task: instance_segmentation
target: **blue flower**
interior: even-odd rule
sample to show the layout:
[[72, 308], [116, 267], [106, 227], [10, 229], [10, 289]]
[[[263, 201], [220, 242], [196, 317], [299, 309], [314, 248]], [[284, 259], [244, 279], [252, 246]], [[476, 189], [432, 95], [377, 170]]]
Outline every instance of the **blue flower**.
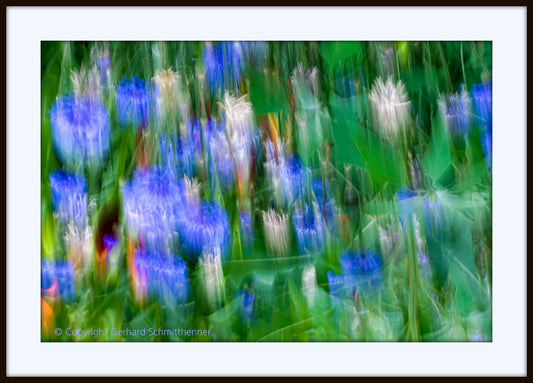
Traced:
[[490, 170], [492, 166], [492, 86], [491, 82], [482, 83], [474, 85], [471, 92], [474, 100], [474, 107], [476, 116], [481, 126], [481, 142], [483, 154], [487, 166]]
[[224, 88], [224, 71], [223, 54], [221, 45], [216, 46], [209, 44], [204, 47], [203, 56], [204, 63], [206, 68], [206, 74], [208, 83], [211, 89], [217, 89]]
[[296, 154], [287, 157], [283, 154], [284, 146], [282, 142], [278, 140], [277, 149], [271, 141], [266, 142], [266, 161], [265, 165], [269, 179], [274, 189], [274, 193], [277, 203], [285, 207], [292, 204], [295, 200], [306, 195], [306, 192], [310, 194], [311, 176], [311, 169], [308, 167], [302, 167], [301, 161]]
[[254, 294], [247, 290], [241, 290], [237, 292], [236, 297], [242, 297], [240, 308], [240, 314], [243, 321], [249, 323], [255, 318], [255, 298]]
[[98, 55], [97, 60], [96, 58], [97, 66], [99, 71], [105, 73], [110, 67], [111, 62], [109, 54], [101, 54], [103, 55]]
[[426, 254], [421, 251], [417, 251], [417, 260], [419, 273], [425, 280], [430, 281], [431, 279], [431, 263], [429, 258]]
[[64, 225], [72, 221], [77, 227], [83, 227], [87, 220], [87, 184], [84, 176], [76, 174], [71, 174], [67, 171], [60, 171], [49, 175], [53, 211], [58, 214]]
[[405, 187], [402, 187], [396, 194], [396, 198], [398, 202], [411, 198], [417, 196], [415, 195], [417, 194], [410, 190]]
[[293, 219], [296, 233], [296, 237], [298, 249], [301, 254], [309, 252], [313, 253], [320, 252], [323, 250], [325, 243], [325, 239], [324, 224], [318, 210], [317, 206], [306, 205], [301, 209], [296, 209], [293, 214]]
[[122, 185], [122, 197], [125, 220], [128, 231], [135, 236], [139, 234], [146, 240], [147, 245], [151, 247], [170, 246], [172, 242], [176, 218], [175, 213], [177, 206], [184, 204], [184, 193], [183, 184], [178, 181], [169, 167], [153, 166], [149, 168], [140, 168], [135, 171], [132, 180]]
[[[221, 43], [208, 44], [204, 47], [203, 56], [204, 63], [206, 67], [206, 76], [210, 89], [215, 90], [219, 90], [224, 89], [226, 82], [230, 83], [234, 80], [237, 89], [242, 65], [242, 48], [238, 42], [219, 42]], [[227, 79], [224, 75], [227, 74]]]
[[109, 145], [109, 118], [107, 109], [99, 99], [86, 96], [76, 98], [70, 94], [66, 96], [59, 96], [49, 111], [52, 133], [52, 139], [55, 151], [61, 161], [72, 167], [82, 164], [90, 164], [99, 165], [107, 154]]
[[294, 154], [290, 158], [285, 161], [285, 165], [282, 171], [285, 175], [287, 184], [285, 186], [287, 190], [291, 190], [291, 192], [295, 199], [301, 196], [303, 196], [306, 189], [307, 183], [310, 179], [311, 170], [310, 167], [303, 167], [300, 159], [298, 155]]
[[208, 147], [210, 141], [213, 136], [218, 129], [219, 125], [214, 121], [210, 119], [205, 123], [201, 124], [198, 118], [194, 119], [190, 118], [187, 125], [189, 139], [196, 153], [200, 156], [202, 155], [202, 138], [204, 142], [204, 147]]
[[339, 261], [341, 266], [342, 274], [345, 276], [353, 276], [355, 279], [355, 288], [364, 292], [369, 292], [380, 287], [382, 282], [382, 263], [381, 258], [378, 254], [371, 250], [367, 249], [368, 250], [349, 250], [340, 254]]
[[327, 179], [324, 180], [320, 179], [314, 179], [312, 182], [312, 188], [314, 195], [317, 200], [319, 204], [324, 204], [325, 200], [324, 189], [324, 185], [325, 183], [326, 194], [327, 196], [331, 195], [329, 193], [329, 183]]
[[198, 206], [182, 205], [177, 208], [175, 212], [176, 220], [176, 226], [180, 241], [185, 251], [190, 255], [194, 257], [198, 257], [204, 252], [210, 252], [218, 248], [221, 250], [222, 254], [229, 248], [229, 243], [231, 235], [229, 222], [227, 214], [218, 204], [205, 202]]
[[148, 251], [144, 249], [136, 249], [134, 256], [134, 265], [138, 274], [139, 282], [143, 291], [151, 300], [158, 300], [166, 304], [181, 304], [186, 302], [188, 297], [189, 288], [187, 267], [186, 262], [177, 255], [162, 253]]
[[339, 260], [343, 274], [346, 275], [352, 275], [357, 276], [373, 274], [380, 271], [382, 263], [379, 255], [371, 250], [349, 250], [341, 254]]
[[143, 79], [132, 76], [129, 81], [125, 78], [119, 83], [116, 89], [116, 98], [118, 118], [121, 125], [126, 126], [131, 122], [136, 128], [141, 124], [145, 126], [150, 119], [151, 103], [150, 90]]
[[470, 112], [471, 100], [468, 94], [465, 90], [463, 86], [461, 86], [459, 92], [447, 97], [443, 95], [439, 101], [439, 106], [447, 122], [449, 128], [452, 135], [459, 135], [468, 131], [470, 127], [470, 118], [471, 110]]
[[209, 144], [211, 151], [211, 168], [214, 165], [218, 179], [224, 191], [228, 191], [234, 186], [235, 182], [234, 160], [231, 153], [230, 148], [226, 139], [225, 133], [223, 128], [219, 128], [210, 138], [210, 142]]
[[488, 129], [486, 129], [482, 132], [481, 137], [481, 142], [483, 154], [485, 161], [486, 165], [490, 170], [492, 166], [492, 131]]
[[162, 165], [175, 171], [177, 177], [185, 175], [192, 177], [194, 173], [195, 157], [195, 150], [191, 140], [179, 139], [179, 137], [175, 136], [166, 137], [165, 135], [161, 135], [160, 140], [160, 144]]
[[[336, 204], [335, 199], [331, 197], [329, 190], [329, 183], [326, 178], [324, 184], [322, 179], [314, 179], [312, 182], [312, 186], [313, 194], [318, 204], [319, 211], [326, 226], [331, 234], [335, 234], [337, 231], [337, 215], [341, 212]], [[323, 199], [325, 198], [323, 187], [325, 182], [327, 200]]]
[[343, 275], [335, 275], [333, 271], [328, 271], [327, 276], [330, 295], [334, 307], [338, 309], [343, 300], [348, 300], [353, 299], [357, 291], [355, 277], [350, 275], [345, 276]]
[[491, 82], [482, 83], [474, 85], [471, 91], [474, 102], [474, 107], [475, 113], [479, 120], [482, 125], [492, 131], [492, 86]]
[[72, 261], [64, 261], [42, 260], [41, 265], [41, 289], [46, 290], [52, 287], [55, 281], [57, 280], [57, 285], [59, 289], [60, 298], [65, 301], [73, 301], [75, 297], [74, 265]]
[[91, 59], [96, 65], [100, 73], [105, 74], [110, 68], [111, 62], [110, 55], [108, 47], [101, 47], [93, 46], [91, 50]]
[[[180, 135], [170, 136], [161, 135], [160, 140], [160, 146], [163, 165], [169, 167], [175, 171], [177, 176], [186, 175], [190, 177], [194, 176], [194, 167], [203, 159], [202, 137], [204, 144], [204, 148], [208, 148], [215, 131], [219, 128], [215, 121], [210, 120], [201, 127], [199, 119], [190, 118], [187, 123], [187, 131]], [[205, 151], [209, 154], [209, 149]]]
[[251, 215], [249, 212], [242, 212], [238, 214], [240, 219], [243, 235], [242, 240], [244, 246], [251, 247], [253, 243], [254, 237], [253, 223]]
[[425, 226], [425, 231], [426, 235], [436, 235], [442, 232], [444, 228], [444, 223], [442, 207], [440, 201], [437, 199], [431, 200], [428, 198], [426, 198], [423, 203], [423, 210]]

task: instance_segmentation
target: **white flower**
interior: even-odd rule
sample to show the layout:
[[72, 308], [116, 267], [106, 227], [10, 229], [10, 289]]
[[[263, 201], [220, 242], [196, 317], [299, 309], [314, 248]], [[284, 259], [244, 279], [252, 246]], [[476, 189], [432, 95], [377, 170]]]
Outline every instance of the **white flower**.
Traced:
[[100, 98], [102, 94], [103, 90], [100, 80], [100, 76], [98, 72], [97, 67], [93, 67], [88, 69], [84, 66], [82, 66], [79, 71], [73, 70], [71, 72], [71, 79], [73, 86], [74, 93], [76, 97], [90, 96], [92, 98]]
[[369, 95], [372, 105], [373, 112], [379, 129], [386, 135], [391, 135], [396, 133], [400, 129], [404, 128], [408, 120], [410, 111], [410, 103], [407, 98], [404, 84], [400, 81], [394, 84], [392, 78], [390, 76], [385, 83], [379, 77], [374, 83]]
[[198, 206], [200, 203], [200, 185], [197, 179], [195, 178], [189, 178], [186, 174], [184, 177], [185, 194], [185, 198], [190, 202], [195, 202]]
[[227, 91], [224, 96], [224, 100], [220, 104], [224, 112], [226, 120], [226, 130], [232, 144], [240, 142], [244, 137], [248, 137], [253, 127], [253, 112], [251, 103], [247, 99], [246, 95], [239, 98], [232, 96]]
[[460, 88], [459, 92], [453, 94], [449, 96], [441, 95], [438, 104], [442, 114], [452, 134], [460, 134], [464, 132], [469, 128], [471, 111], [471, 99], [463, 84]]
[[170, 68], [167, 69], [159, 70], [152, 79], [154, 86], [154, 92], [157, 112], [160, 118], [166, 118], [171, 116], [179, 109], [184, 117], [184, 119], [187, 119], [187, 113], [189, 102], [189, 97], [182, 84], [181, 78], [178, 72], [174, 71]]
[[200, 268], [206, 291], [206, 297], [208, 305], [211, 310], [216, 310], [222, 305], [225, 300], [224, 277], [221, 261], [221, 255], [220, 248], [216, 248], [211, 252], [204, 252], [199, 261]]
[[316, 95], [319, 89], [318, 77], [318, 72], [316, 66], [306, 70], [304, 70], [302, 64], [299, 64], [295, 69], [291, 78], [291, 83], [296, 90], [299, 82], [303, 82], [306, 84], [313, 95]]
[[302, 278], [302, 289], [307, 301], [308, 306], [311, 308], [313, 307], [317, 291], [316, 274], [315, 266], [311, 265], [303, 269]]
[[86, 225], [84, 228], [80, 228], [70, 221], [67, 226], [66, 232], [64, 237], [69, 258], [73, 261], [76, 269], [81, 268], [87, 270], [90, 268], [92, 261], [91, 256], [93, 249], [92, 242], [93, 234], [92, 229], [90, 225]]
[[252, 139], [252, 133], [254, 125], [254, 117], [251, 104], [245, 96], [237, 98], [226, 92], [224, 96], [224, 102], [220, 103], [225, 115], [225, 131], [227, 143], [237, 171], [238, 180], [246, 189], [249, 181], [249, 172], [251, 160], [250, 154]]
[[290, 244], [290, 240], [288, 226], [288, 216], [282, 213], [278, 214], [274, 209], [270, 209], [263, 213], [263, 218], [264, 228], [267, 250], [275, 255], [279, 256], [284, 255], [288, 252]]

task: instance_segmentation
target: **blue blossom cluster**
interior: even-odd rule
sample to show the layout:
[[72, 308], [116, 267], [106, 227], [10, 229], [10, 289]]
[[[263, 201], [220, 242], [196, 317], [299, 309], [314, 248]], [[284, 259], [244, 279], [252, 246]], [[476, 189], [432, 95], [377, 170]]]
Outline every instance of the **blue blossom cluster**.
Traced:
[[93, 165], [97, 166], [101, 164], [108, 152], [110, 137], [109, 115], [105, 105], [99, 99], [88, 96], [76, 97], [70, 94], [66, 96], [59, 96], [49, 111], [52, 131], [52, 140], [56, 155], [62, 162], [75, 169], [85, 165]]
[[182, 181], [178, 181], [169, 167], [153, 166], [147, 169], [141, 168], [136, 171], [131, 181], [122, 186], [124, 214], [128, 231], [133, 235], [140, 235], [149, 249], [159, 248], [164, 249], [172, 248], [179, 241], [183, 251], [190, 256], [198, 257], [204, 250], [211, 251], [216, 248], [223, 250], [228, 249], [230, 238], [229, 220], [227, 214], [218, 204], [188, 200], [185, 194], [185, 186]]
[[467, 132], [470, 128], [471, 104], [471, 100], [468, 94], [464, 88], [464, 86], [461, 86], [458, 93], [448, 96], [442, 95], [439, 101], [439, 105], [449, 127], [451, 134], [457, 136]]
[[301, 254], [310, 253], [318, 253], [322, 251], [325, 245], [325, 233], [324, 224], [317, 205], [315, 204], [311, 205], [307, 204], [300, 209], [295, 209], [293, 216], [293, 220], [296, 233], [296, 237], [298, 249]]
[[243, 245], [249, 248], [252, 246], [254, 239], [254, 230], [252, 217], [249, 212], [240, 212], [239, 215], [240, 222], [243, 235], [242, 240]]
[[194, 155], [194, 150], [180, 139], [180, 137], [176, 135], [172, 136], [167, 136], [162, 134], [160, 138], [160, 146], [162, 166], [167, 167], [174, 170], [177, 175], [183, 175], [192, 176], [193, 174], [195, 160]]
[[136, 128], [142, 125], [143, 126], [147, 125], [151, 117], [151, 100], [150, 89], [143, 79], [140, 79], [133, 75], [128, 81], [125, 77], [117, 86], [116, 91], [116, 97], [117, 111], [119, 122], [122, 126], [126, 126], [130, 123]]
[[356, 281], [354, 276], [348, 275], [337, 275], [332, 271], [328, 271], [327, 275], [328, 281], [329, 291], [332, 302], [333, 307], [337, 309], [342, 306], [342, 302], [345, 300], [353, 300], [357, 294]]
[[300, 159], [296, 154], [292, 154], [289, 158], [285, 160], [284, 165], [280, 169], [280, 174], [281, 184], [283, 185], [283, 189], [289, 196], [293, 195], [293, 201], [302, 196], [308, 189], [308, 185], [311, 181], [311, 168], [307, 166], [303, 167]]
[[475, 113], [482, 128], [481, 131], [481, 142], [485, 163], [490, 170], [492, 166], [492, 85], [490, 81], [486, 83], [483, 83], [474, 85], [471, 92], [473, 97]]
[[[312, 184], [313, 195], [317, 203], [319, 212], [326, 227], [330, 234], [334, 236], [337, 235], [337, 217], [340, 212], [340, 208], [338, 207], [334, 198], [330, 195], [329, 188], [329, 183], [327, 179], [324, 180], [320, 179], [313, 179]], [[324, 195], [324, 183], [326, 188], [326, 192]], [[327, 197], [327, 200], [324, 198]]]
[[434, 199], [426, 198], [423, 203], [423, 216], [425, 224], [425, 230], [428, 235], [432, 233], [436, 234], [441, 232], [444, 228], [443, 210], [441, 203], [438, 199]]
[[243, 52], [240, 42], [222, 42], [205, 45], [203, 53], [203, 58], [206, 69], [206, 73], [207, 81], [211, 90], [215, 91], [224, 89], [226, 85], [232, 85], [233, 81], [234, 88], [238, 89], [239, 85], [240, 75], [243, 65]]
[[61, 170], [49, 175], [53, 211], [58, 214], [63, 224], [73, 223], [80, 228], [84, 226], [87, 220], [87, 209], [88, 205], [87, 198], [87, 183], [84, 176], [77, 174], [72, 174], [67, 171]]
[[231, 233], [227, 214], [216, 202], [204, 202], [198, 206], [189, 205], [184, 207], [178, 205], [178, 210], [176, 210], [176, 227], [182, 247], [184, 252], [194, 257], [198, 257], [205, 252], [211, 252], [218, 248], [221, 250], [221, 255], [227, 252], [230, 243]]
[[[212, 173], [216, 174], [223, 190], [227, 191], [231, 189], [235, 183], [235, 172], [234, 161], [226, 136], [223, 126], [220, 126], [214, 131], [212, 136], [210, 137], [209, 144], [211, 155], [211, 160], [210, 164]], [[212, 170], [213, 166], [216, 167], [214, 171]]]
[[241, 298], [240, 311], [240, 315], [243, 322], [247, 323], [251, 323], [255, 318], [255, 295], [248, 290], [241, 290], [236, 293], [236, 298]]
[[[199, 120], [190, 118], [187, 123], [186, 131], [179, 135], [167, 136], [161, 133], [160, 141], [160, 145], [162, 164], [174, 170], [177, 176], [186, 175], [190, 177], [194, 175], [195, 166], [203, 159], [202, 136], [204, 136], [204, 140], [208, 140], [211, 133], [209, 128], [210, 124], [206, 127], [201, 128]], [[200, 129], [204, 129], [202, 133]]]
[[471, 91], [474, 103], [474, 108], [475, 114], [478, 118], [481, 124], [485, 127], [492, 129], [492, 85], [490, 81], [485, 83], [475, 84]]
[[209, 165], [212, 175], [216, 174], [224, 190], [228, 190], [234, 183], [234, 165], [225, 136], [223, 124], [209, 119], [206, 123], [201, 125], [199, 119], [191, 119], [188, 120], [186, 131], [179, 135], [171, 136], [161, 135], [160, 140], [161, 158], [163, 166], [167, 166], [173, 170], [177, 176], [187, 175], [189, 177], [194, 176], [196, 168], [199, 164], [203, 164], [204, 160], [209, 161]]
[[[380, 256], [372, 250], [368, 249], [364, 250], [350, 250], [347, 251], [340, 254], [339, 261], [341, 267], [342, 275], [345, 277], [349, 277], [346, 280], [350, 288], [354, 288], [358, 294], [367, 294], [377, 290], [381, 287], [383, 281], [382, 270], [382, 261]], [[349, 285], [353, 282], [353, 286]]]
[[402, 187], [396, 194], [396, 198], [398, 202], [403, 201], [416, 196], [417, 194], [413, 191], [405, 187]]
[[482, 131], [481, 138], [481, 142], [483, 154], [485, 161], [486, 165], [490, 170], [492, 167], [492, 130], [486, 129]]
[[273, 187], [276, 200], [281, 207], [287, 207], [291, 205], [300, 197], [304, 197], [307, 190], [311, 183], [311, 169], [308, 167], [303, 167], [299, 158], [296, 154], [286, 156], [283, 152], [283, 144], [279, 141], [276, 148], [272, 141], [267, 141], [265, 146], [266, 152], [266, 161], [265, 166], [270, 183]]
[[123, 208], [126, 226], [130, 235], [142, 237], [149, 248], [163, 247], [168, 248], [172, 243], [176, 217], [175, 213], [184, 202], [184, 194], [183, 185], [178, 181], [170, 168], [155, 165], [149, 168], [140, 168], [135, 171], [132, 180], [125, 183], [122, 187]]
[[187, 266], [186, 262], [178, 256], [172, 254], [153, 252], [141, 248], [136, 250], [134, 257], [134, 265], [138, 274], [138, 281], [149, 299], [154, 300], [158, 300], [168, 305], [177, 304], [182, 304], [186, 302], [189, 294], [189, 286]]
[[327, 275], [328, 279], [329, 288], [333, 306], [338, 308], [342, 303], [343, 300], [354, 300], [356, 295], [367, 295], [377, 291], [382, 287], [383, 281], [382, 261], [380, 256], [372, 250], [350, 250], [340, 254], [339, 260], [341, 267], [341, 275], [335, 275], [333, 271], [329, 271]]

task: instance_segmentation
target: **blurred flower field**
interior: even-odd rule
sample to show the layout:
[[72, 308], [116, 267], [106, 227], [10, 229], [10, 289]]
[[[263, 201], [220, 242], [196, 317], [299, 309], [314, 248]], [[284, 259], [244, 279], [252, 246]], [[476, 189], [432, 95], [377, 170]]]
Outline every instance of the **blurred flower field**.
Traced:
[[492, 42], [259, 42], [41, 42], [41, 341], [238, 341], [295, 342], [408, 341], [421, 342], [492, 341]]

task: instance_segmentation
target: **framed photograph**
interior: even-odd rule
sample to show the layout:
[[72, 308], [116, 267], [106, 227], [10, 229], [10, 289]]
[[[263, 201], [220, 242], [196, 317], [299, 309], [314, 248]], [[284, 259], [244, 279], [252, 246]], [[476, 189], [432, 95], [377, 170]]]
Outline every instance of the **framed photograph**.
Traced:
[[117, 376], [252, 375], [423, 375], [526, 375], [525, 128], [525, 8], [7, 8], [7, 375], [113, 375]]

